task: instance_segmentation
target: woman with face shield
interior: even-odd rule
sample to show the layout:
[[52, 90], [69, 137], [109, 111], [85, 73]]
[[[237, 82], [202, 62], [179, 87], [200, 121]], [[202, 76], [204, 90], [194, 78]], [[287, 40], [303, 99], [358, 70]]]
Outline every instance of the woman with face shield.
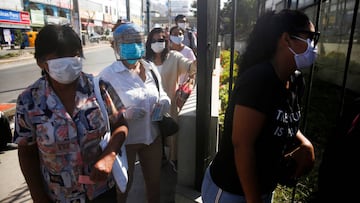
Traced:
[[223, 137], [219, 150], [205, 172], [201, 190], [203, 202], [271, 203], [274, 191], [278, 183], [289, 185], [296, 184], [296, 180], [310, 171], [314, 164], [315, 158], [313, 144], [300, 132], [301, 110], [301, 100], [305, 83], [300, 71], [315, 62], [316, 54], [316, 47], [319, 37], [319, 33], [315, 31], [314, 25], [305, 14], [300, 11], [286, 9], [277, 13], [270, 11], [260, 16], [248, 38], [246, 49], [241, 58], [239, 66], [239, 72], [225, 116]]
[[[117, 60], [112, 64], [100, 72], [99, 76], [113, 86], [124, 104], [125, 108], [123, 113], [129, 125], [129, 134], [126, 141], [126, 148], [128, 163], [128, 172], [129, 180], [125, 194], [118, 190], [118, 201], [126, 203], [128, 193], [131, 188], [134, 174], [134, 168], [137, 155], [138, 156], [145, 182], [147, 199], [149, 203], [156, 203], [160, 202], [160, 179], [162, 152], [162, 141], [157, 123], [156, 122], [163, 114], [168, 112], [170, 104], [170, 100], [166, 93], [162, 88], [161, 77], [156, 66], [142, 59], [144, 54], [143, 33], [140, 27], [132, 23], [125, 23], [116, 28], [113, 34], [114, 42], [114, 49]], [[154, 74], [159, 82], [159, 90], [157, 87], [156, 81], [152, 75]]]
[[18, 152], [20, 165], [34, 202], [113, 202], [117, 202], [116, 195], [115, 182], [111, 172], [115, 158], [127, 135], [128, 130], [126, 121], [118, 109], [122, 109], [122, 103], [113, 89], [108, 83], [101, 82], [102, 86], [101, 90], [102, 98], [105, 102], [112, 131], [111, 138], [106, 148], [102, 151], [99, 145], [102, 137], [106, 132], [107, 123], [105, 114], [103, 115], [94, 91], [93, 76], [82, 72], [82, 61], [83, 53], [80, 38], [70, 26], [48, 25], [41, 29], [35, 41], [35, 58], [42, 71], [43, 75], [18, 96], [15, 117], [15, 140], [18, 145]]

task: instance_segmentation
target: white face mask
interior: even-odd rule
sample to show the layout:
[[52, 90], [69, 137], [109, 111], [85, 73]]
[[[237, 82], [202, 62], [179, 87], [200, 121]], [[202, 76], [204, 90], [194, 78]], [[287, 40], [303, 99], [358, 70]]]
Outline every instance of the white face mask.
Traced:
[[178, 25], [181, 29], [186, 30], [187, 26], [187, 23], [178, 23]]
[[299, 37], [294, 36], [295, 38], [299, 40], [307, 43], [307, 48], [305, 52], [300, 54], [296, 54], [290, 47], [288, 47], [290, 51], [294, 54], [294, 59], [296, 63], [296, 65], [298, 69], [302, 69], [310, 67], [315, 61], [317, 56], [317, 47], [314, 47], [312, 41], [309, 39], [306, 40]]
[[184, 35], [176, 36], [170, 35], [170, 38], [171, 42], [175, 43], [176, 44], [181, 44], [181, 43], [184, 39]]
[[164, 50], [166, 45], [165, 42], [153, 42], [155, 43], [151, 43], [151, 49], [156, 53], [160, 53]]
[[74, 81], [78, 78], [82, 70], [82, 61], [80, 57], [64, 57], [62, 58], [52, 59], [47, 61], [49, 72], [48, 72], [51, 78], [62, 84], [69, 84]]

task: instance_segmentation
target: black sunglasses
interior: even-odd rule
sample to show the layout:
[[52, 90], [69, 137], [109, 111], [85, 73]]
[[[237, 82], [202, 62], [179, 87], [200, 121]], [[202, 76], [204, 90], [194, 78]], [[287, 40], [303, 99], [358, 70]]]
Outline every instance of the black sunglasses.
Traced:
[[317, 32], [313, 32], [308, 30], [299, 30], [295, 32], [300, 33], [306, 34], [310, 37], [308, 38], [314, 42], [314, 45], [315, 47], [318, 42], [320, 37], [320, 32], [316, 31]]
[[161, 42], [165, 42], [165, 39], [161, 38], [163, 39], [159, 39], [155, 40], [157, 39], [153, 39], [152, 38], [151, 43]]

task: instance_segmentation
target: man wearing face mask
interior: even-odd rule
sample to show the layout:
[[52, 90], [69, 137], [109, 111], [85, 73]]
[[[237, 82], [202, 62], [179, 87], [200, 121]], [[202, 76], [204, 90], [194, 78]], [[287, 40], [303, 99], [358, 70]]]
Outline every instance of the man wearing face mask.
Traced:
[[188, 22], [188, 21], [185, 15], [180, 14], [175, 17], [175, 23], [179, 28], [183, 30], [184, 34], [184, 38], [183, 43], [184, 44], [189, 47], [193, 50], [195, 55], [197, 55], [197, 37], [194, 32], [193, 33], [189, 27]]
[[[144, 54], [144, 38], [143, 33], [139, 26], [132, 23], [125, 23], [116, 28], [113, 34], [114, 43], [113, 45], [115, 54], [117, 61], [105, 68], [99, 74], [102, 79], [109, 82], [115, 89], [125, 106], [124, 114], [129, 126], [129, 134], [126, 141], [126, 148], [128, 164], [128, 173], [129, 179], [127, 188], [124, 194], [118, 189], [118, 202], [125, 203], [133, 181], [134, 167], [136, 156], [138, 156], [145, 182], [147, 199], [149, 203], [156, 203], [160, 202], [160, 179], [162, 152], [162, 141], [157, 123], [158, 118], [168, 111], [170, 106], [170, 100], [162, 86], [161, 77], [156, 66], [142, 58]], [[159, 91], [157, 87], [152, 73], [156, 75], [159, 82]]]
[[82, 60], [83, 54], [80, 38], [70, 26], [48, 25], [41, 29], [35, 41], [35, 57], [38, 65], [42, 70], [43, 75], [18, 96], [15, 117], [15, 129], [14, 138], [18, 146], [18, 153], [20, 166], [34, 202], [80, 202], [84, 203], [117, 202], [115, 184], [111, 171], [116, 156], [127, 135], [128, 130], [126, 121], [121, 112], [116, 110], [124, 108], [122, 102], [110, 84], [101, 81], [102, 86], [101, 90], [102, 98], [105, 102], [112, 131], [111, 138], [106, 148], [101, 151], [100, 144], [102, 137], [106, 132], [107, 123], [102, 113], [94, 91], [93, 76], [82, 72]]

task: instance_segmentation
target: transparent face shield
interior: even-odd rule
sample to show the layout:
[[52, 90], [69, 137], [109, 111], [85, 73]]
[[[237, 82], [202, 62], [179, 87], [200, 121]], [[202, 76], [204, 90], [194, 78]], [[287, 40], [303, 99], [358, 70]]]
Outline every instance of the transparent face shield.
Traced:
[[144, 43], [144, 36], [142, 31], [139, 27], [135, 26], [132, 24], [125, 24], [116, 29], [114, 33], [114, 39], [113, 44], [115, 56], [117, 61], [123, 61], [125, 60], [131, 63], [135, 61], [135, 62], [143, 56], [145, 52]]

